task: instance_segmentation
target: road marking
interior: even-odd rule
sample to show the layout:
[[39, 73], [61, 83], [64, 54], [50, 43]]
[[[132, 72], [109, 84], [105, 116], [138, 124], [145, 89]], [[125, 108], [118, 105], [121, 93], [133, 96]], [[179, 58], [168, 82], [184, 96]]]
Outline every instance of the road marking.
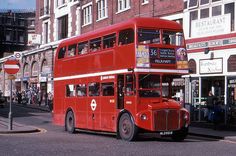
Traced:
[[236, 141], [224, 140], [219, 140], [222, 142], [234, 144], [236, 144]]

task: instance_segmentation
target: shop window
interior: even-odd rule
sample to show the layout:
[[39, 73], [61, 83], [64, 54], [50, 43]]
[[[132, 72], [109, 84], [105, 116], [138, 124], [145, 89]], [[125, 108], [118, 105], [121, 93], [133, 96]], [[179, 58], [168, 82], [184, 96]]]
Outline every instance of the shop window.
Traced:
[[74, 85], [72, 84], [68, 84], [70, 85], [66, 85], [66, 97], [71, 97], [75, 96], [75, 92]]
[[208, 18], [209, 16], [209, 8], [205, 8], [207, 9], [201, 9], [200, 12], [200, 16], [201, 20], [203, 18]]
[[221, 15], [221, 11], [222, 13], [221, 9], [221, 5], [213, 7], [212, 8], [212, 16], [216, 16]]
[[58, 55], [58, 59], [61, 59], [65, 57], [66, 49], [66, 47], [61, 47], [63, 48], [60, 48]]
[[89, 96], [99, 96], [100, 94], [100, 84], [95, 82], [96, 83], [89, 83], [88, 87], [89, 85]]
[[102, 95], [105, 96], [114, 96], [114, 83], [112, 82], [108, 83], [102, 83]]
[[81, 54], [85, 54], [89, 52], [89, 50], [88, 41], [84, 41], [86, 42], [82, 42], [78, 44], [78, 53]]
[[90, 40], [90, 51], [93, 52], [97, 51], [101, 49], [101, 38], [100, 37], [92, 40]]
[[68, 48], [68, 55], [69, 57], [77, 55], [76, 54], [76, 44], [72, 45], [71, 44]]
[[77, 85], [76, 86], [76, 90], [77, 96], [82, 97], [86, 96], [87, 94], [87, 88], [85, 84], [79, 84]]
[[114, 47], [116, 42], [116, 34], [114, 33], [115, 34], [108, 35], [103, 37], [103, 47], [104, 49]]
[[234, 15], [235, 9], [235, 3], [228, 3], [230, 4], [225, 4], [224, 7], [224, 14], [230, 14], [231, 22], [231, 31], [232, 31], [236, 30], [234, 28], [235, 14]]
[[123, 45], [133, 43], [134, 41], [134, 30], [130, 28], [131, 29], [127, 29], [120, 31], [119, 36], [119, 45]]

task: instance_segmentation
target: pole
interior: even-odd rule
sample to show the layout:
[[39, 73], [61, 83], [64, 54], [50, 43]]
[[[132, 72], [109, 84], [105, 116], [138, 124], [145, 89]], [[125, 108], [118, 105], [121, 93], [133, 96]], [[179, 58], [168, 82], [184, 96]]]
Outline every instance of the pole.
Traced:
[[8, 129], [11, 130], [12, 130], [12, 119], [13, 121], [12, 116], [12, 78], [10, 81], [10, 101], [9, 114], [9, 124]]

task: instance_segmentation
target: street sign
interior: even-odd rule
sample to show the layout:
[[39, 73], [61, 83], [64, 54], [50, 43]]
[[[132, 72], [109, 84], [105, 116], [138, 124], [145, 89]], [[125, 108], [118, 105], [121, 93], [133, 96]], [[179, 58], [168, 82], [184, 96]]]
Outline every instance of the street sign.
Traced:
[[22, 56], [22, 52], [14, 52], [14, 56], [17, 60], [21, 60]]
[[15, 59], [8, 59], [4, 64], [3, 69], [4, 67], [5, 72], [8, 74], [15, 74], [19, 71], [20, 67], [19, 65], [19, 61]]

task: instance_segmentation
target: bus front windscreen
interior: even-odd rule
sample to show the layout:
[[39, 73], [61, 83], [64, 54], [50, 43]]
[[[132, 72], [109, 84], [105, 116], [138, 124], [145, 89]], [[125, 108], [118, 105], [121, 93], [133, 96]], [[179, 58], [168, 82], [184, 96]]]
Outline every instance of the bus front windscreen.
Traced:
[[159, 97], [161, 96], [160, 85], [160, 75], [152, 74], [140, 74], [138, 80], [139, 78], [139, 96], [142, 97]]
[[160, 32], [159, 30], [151, 29], [140, 29], [142, 28], [138, 29], [138, 42], [142, 44], [148, 44], [153, 43], [160, 44]]

